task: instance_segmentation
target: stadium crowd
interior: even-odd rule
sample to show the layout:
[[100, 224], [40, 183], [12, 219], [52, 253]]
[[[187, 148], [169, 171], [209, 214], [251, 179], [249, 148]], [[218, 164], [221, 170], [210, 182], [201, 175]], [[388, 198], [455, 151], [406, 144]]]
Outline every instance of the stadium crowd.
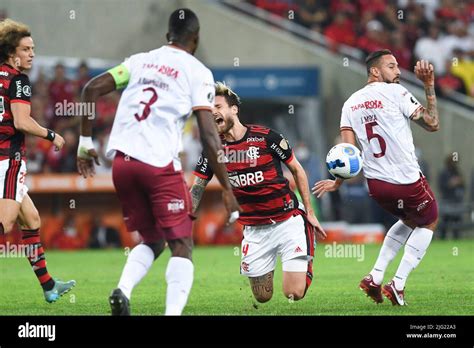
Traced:
[[448, 96], [456, 91], [474, 98], [474, 0], [355, 0], [249, 0], [249, 2], [282, 18], [294, 21], [310, 30], [323, 34], [330, 49], [337, 51], [338, 47], [342, 44], [360, 49], [366, 56], [369, 52], [385, 48], [390, 49], [397, 58], [400, 67], [411, 71], [417, 59], [425, 59], [433, 62], [436, 70], [438, 94]]

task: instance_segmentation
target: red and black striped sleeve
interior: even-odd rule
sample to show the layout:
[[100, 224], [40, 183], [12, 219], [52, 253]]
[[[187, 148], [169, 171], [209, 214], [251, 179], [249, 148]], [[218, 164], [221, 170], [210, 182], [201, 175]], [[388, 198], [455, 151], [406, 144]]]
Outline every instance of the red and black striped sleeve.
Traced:
[[202, 153], [199, 159], [193, 172], [194, 175], [199, 177], [205, 180], [211, 180], [213, 176], [213, 172], [209, 164], [208, 160], [203, 153]]
[[288, 163], [293, 159], [293, 151], [287, 139], [283, 135], [276, 132], [271, 129], [266, 137], [267, 141], [267, 148], [269, 149], [273, 156], [277, 158], [283, 162]]
[[8, 94], [9, 94], [10, 103], [23, 103], [30, 104], [31, 92], [31, 87], [29, 79], [27, 75], [23, 74], [19, 74], [14, 77], [13, 78], [10, 83]]

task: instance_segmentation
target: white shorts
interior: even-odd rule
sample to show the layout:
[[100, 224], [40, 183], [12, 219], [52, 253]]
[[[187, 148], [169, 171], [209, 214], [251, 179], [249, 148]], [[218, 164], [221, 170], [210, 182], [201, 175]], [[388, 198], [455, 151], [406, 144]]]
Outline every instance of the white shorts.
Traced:
[[28, 189], [25, 183], [26, 172], [26, 164], [24, 160], [19, 161], [12, 159], [8, 159], [0, 161], [0, 199], [9, 199], [14, 200], [21, 204], [28, 191]]
[[312, 279], [312, 262], [316, 242], [314, 234], [314, 229], [302, 214], [292, 217], [285, 221], [273, 224], [253, 226], [245, 226], [243, 231], [244, 237], [242, 243], [241, 274], [248, 277], [258, 277], [266, 274], [274, 270], [276, 265], [277, 255], [281, 256], [283, 271], [294, 272], [308, 272], [308, 276]]

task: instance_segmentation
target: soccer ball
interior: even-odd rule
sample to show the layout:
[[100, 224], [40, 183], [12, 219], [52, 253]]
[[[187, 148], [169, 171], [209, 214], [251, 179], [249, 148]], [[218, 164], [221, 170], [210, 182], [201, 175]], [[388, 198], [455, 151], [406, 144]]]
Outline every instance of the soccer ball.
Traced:
[[341, 143], [334, 146], [328, 153], [326, 159], [326, 164], [329, 171], [333, 176], [339, 178], [344, 179], [348, 179], [354, 177], [359, 173], [362, 168], [362, 158], [359, 149], [351, 144], [347, 143]]

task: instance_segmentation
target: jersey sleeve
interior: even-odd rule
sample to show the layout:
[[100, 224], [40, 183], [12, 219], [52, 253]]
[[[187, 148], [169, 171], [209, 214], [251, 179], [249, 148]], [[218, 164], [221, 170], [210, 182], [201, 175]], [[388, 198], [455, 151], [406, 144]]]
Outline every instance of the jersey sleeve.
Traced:
[[12, 79], [10, 83], [9, 90], [9, 95], [10, 103], [23, 103], [30, 104], [31, 92], [31, 87], [29, 79], [27, 75], [23, 74], [19, 74]]
[[294, 156], [293, 151], [287, 139], [283, 135], [276, 132], [271, 129], [267, 137], [267, 147], [271, 152], [273, 156], [277, 158], [283, 162], [288, 163], [292, 160]]
[[416, 110], [422, 107], [421, 103], [404, 87], [398, 84], [394, 84], [394, 97], [398, 104], [400, 110], [404, 116], [411, 119], [412, 116]]
[[214, 80], [212, 73], [209, 69], [203, 68], [200, 72], [196, 74], [192, 82], [192, 86], [191, 97], [192, 107], [193, 111], [202, 109], [211, 111], [214, 106], [215, 93], [215, 89]]
[[209, 164], [208, 160], [203, 153], [202, 153], [198, 160], [198, 161], [195, 168], [193, 172], [194, 175], [199, 177], [205, 180], [211, 180], [213, 176], [213, 172]]
[[346, 106], [344, 105], [342, 109], [341, 115], [340, 126], [340, 130], [353, 130], [352, 124], [351, 124], [348, 110]]

